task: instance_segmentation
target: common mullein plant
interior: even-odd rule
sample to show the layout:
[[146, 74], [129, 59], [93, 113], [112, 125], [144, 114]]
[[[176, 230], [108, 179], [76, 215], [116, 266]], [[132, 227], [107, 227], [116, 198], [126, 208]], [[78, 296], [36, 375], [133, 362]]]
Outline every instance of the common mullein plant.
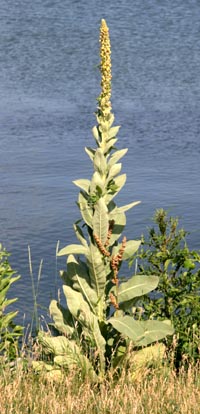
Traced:
[[[127, 205], [119, 207], [115, 203], [114, 199], [126, 182], [126, 174], [121, 174], [122, 165], [120, 161], [128, 149], [117, 150], [116, 145], [119, 126], [113, 126], [114, 120], [111, 104], [111, 51], [109, 33], [106, 21], [102, 20], [100, 30], [100, 52], [101, 92], [99, 96], [96, 114], [97, 125], [92, 130], [96, 145], [95, 149], [88, 146], [85, 150], [94, 166], [94, 172], [91, 179], [79, 179], [73, 182], [80, 190], [77, 203], [82, 217], [74, 225], [74, 230], [78, 240], [78, 244], [71, 244], [59, 251], [58, 256], [67, 256], [67, 270], [61, 272], [63, 283], [63, 290], [67, 304], [66, 309], [54, 299], [50, 305], [50, 314], [54, 322], [51, 327], [58, 336], [54, 336], [40, 331], [38, 338], [43, 347], [44, 352], [52, 357], [53, 364], [52, 369], [63, 367], [70, 368], [76, 366], [87, 375], [102, 377], [108, 369], [114, 369], [118, 366], [123, 366], [128, 349], [130, 353], [156, 342], [173, 333], [173, 329], [167, 321], [157, 321], [153, 320], [143, 321], [135, 320], [132, 309], [136, 300], [156, 288], [159, 280], [157, 276], [131, 276], [125, 281], [119, 272], [123, 261], [128, 261], [140, 246], [140, 240], [127, 240], [124, 231], [126, 223], [126, 217], [125, 212], [140, 203], [134, 201]], [[48, 363], [43, 366], [50, 370]]]

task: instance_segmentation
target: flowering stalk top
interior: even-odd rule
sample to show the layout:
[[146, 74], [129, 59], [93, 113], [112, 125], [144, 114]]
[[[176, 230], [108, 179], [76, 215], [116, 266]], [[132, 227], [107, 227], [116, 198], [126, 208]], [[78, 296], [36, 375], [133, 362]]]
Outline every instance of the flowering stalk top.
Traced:
[[111, 50], [109, 34], [109, 30], [105, 20], [103, 18], [101, 22], [100, 33], [100, 56], [101, 60], [100, 64], [101, 80], [101, 93], [98, 99], [98, 113], [97, 111], [98, 116], [102, 116], [105, 120], [108, 118], [112, 108], [110, 100], [111, 96], [111, 81], [112, 77], [111, 70]]

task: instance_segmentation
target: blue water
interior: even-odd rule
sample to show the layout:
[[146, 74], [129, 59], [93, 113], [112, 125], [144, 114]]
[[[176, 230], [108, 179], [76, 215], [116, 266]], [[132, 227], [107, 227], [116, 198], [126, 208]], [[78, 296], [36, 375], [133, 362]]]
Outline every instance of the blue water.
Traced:
[[127, 173], [127, 184], [118, 198], [118, 205], [140, 199], [143, 203], [128, 213], [127, 237], [138, 238], [151, 223], [151, 219], [156, 208], [170, 209], [170, 214], [181, 217], [181, 225], [190, 232], [188, 241], [191, 248], [200, 249], [200, 27], [200, 3], [196, 0], [165, 1], [157, 0], [92, 1], [46, 0], [0, 0], [0, 124], [0, 216], [1, 242], [12, 252], [11, 261], [22, 277], [14, 289], [14, 295], [19, 297], [18, 306], [20, 318], [24, 313], [27, 321], [32, 311], [32, 298], [27, 246], [31, 247], [33, 270], [36, 278], [41, 258], [43, 265], [38, 302], [46, 308], [51, 297], [55, 297], [59, 285], [58, 269], [63, 267], [64, 261], [55, 259], [56, 245], [59, 239], [61, 247], [75, 240], [71, 224], [80, 217], [75, 204], [78, 192], [71, 180], [90, 177], [92, 170], [83, 147], [93, 145], [91, 130], [95, 123], [96, 98], [99, 94], [99, 27], [101, 18], [106, 18], [110, 31], [112, 47], [113, 79], [113, 91], [112, 102], [117, 124], [121, 125], [118, 148], [128, 147], [129, 151], [123, 162], [123, 171]]

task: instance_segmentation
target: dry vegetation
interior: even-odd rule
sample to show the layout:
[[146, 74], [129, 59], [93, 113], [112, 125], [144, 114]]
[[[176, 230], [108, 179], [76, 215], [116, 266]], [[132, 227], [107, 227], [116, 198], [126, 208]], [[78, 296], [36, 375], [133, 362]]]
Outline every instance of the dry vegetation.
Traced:
[[190, 367], [187, 371], [181, 370], [177, 376], [174, 371], [169, 369], [157, 370], [144, 370], [137, 375], [137, 380], [133, 380], [126, 375], [122, 376], [119, 382], [114, 382], [112, 378], [97, 386], [86, 381], [81, 381], [77, 375], [70, 374], [60, 382], [48, 381], [44, 378], [36, 376], [30, 371], [24, 375], [23, 371], [13, 375], [5, 371], [0, 375], [0, 414], [23, 414], [27, 413], [48, 414], [73, 414], [77, 413], [82, 414], [147, 414], [196, 414], [200, 413], [200, 372], [199, 368]]

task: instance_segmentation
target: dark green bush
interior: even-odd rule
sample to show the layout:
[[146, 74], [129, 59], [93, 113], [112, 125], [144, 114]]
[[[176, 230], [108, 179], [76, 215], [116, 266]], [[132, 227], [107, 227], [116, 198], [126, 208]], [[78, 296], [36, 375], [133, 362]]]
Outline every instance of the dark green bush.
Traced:
[[19, 276], [14, 276], [16, 272], [12, 270], [8, 260], [9, 254], [0, 243], [0, 357], [1, 359], [10, 361], [16, 358], [18, 351], [18, 340], [22, 335], [23, 331], [22, 327], [14, 324], [13, 320], [16, 316], [18, 312], [16, 311], [6, 312], [7, 306], [14, 303], [18, 299], [8, 299], [7, 294], [9, 290], [11, 285], [21, 277]]
[[[155, 226], [149, 229], [149, 233], [147, 237], [143, 238], [142, 247], [137, 257], [138, 266], [140, 273], [147, 275], [155, 275], [159, 276], [159, 283], [153, 294], [144, 297], [142, 318], [154, 318], [162, 320], [167, 318], [171, 320], [175, 330], [177, 346], [176, 345], [175, 362], [177, 366], [185, 357], [187, 361], [197, 361], [200, 355], [200, 265], [200, 256], [198, 252], [190, 250], [186, 242], [185, 238], [187, 234], [185, 230], [178, 228], [178, 218], [168, 217], [166, 210], [160, 209], [156, 211], [154, 219]], [[168, 338], [167, 343], [170, 349], [172, 338]]]

